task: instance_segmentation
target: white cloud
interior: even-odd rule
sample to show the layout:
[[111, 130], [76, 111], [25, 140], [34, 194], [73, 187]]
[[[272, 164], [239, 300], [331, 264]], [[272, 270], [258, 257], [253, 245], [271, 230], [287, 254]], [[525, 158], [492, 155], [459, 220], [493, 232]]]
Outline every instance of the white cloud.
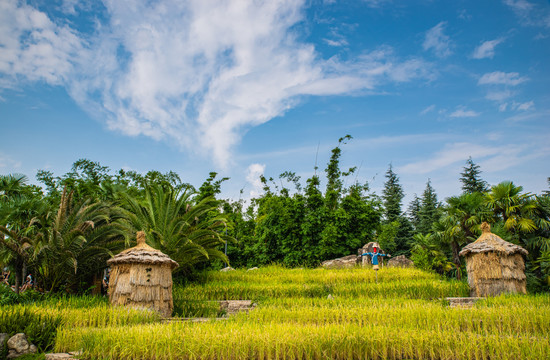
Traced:
[[322, 39], [330, 46], [336, 47], [347, 46], [348, 44], [348, 42], [344, 39], [332, 40], [334, 39]]
[[475, 144], [464, 142], [447, 144], [444, 149], [434, 154], [432, 158], [429, 159], [411, 163], [401, 167], [397, 171], [398, 173], [425, 174], [441, 169], [459, 162], [463, 162], [467, 160], [469, 156], [476, 158], [481, 158], [498, 156], [502, 154], [517, 154], [522, 149], [512, 146], [494, 147]]
[[458, 118], [472, 117], [476, 117], [480, 115], [481, 114], [472, 110], [467, 110], [463, 108], [459, 108], [453, 112], [450, 115], [449, 113], [449, 117]]
[[259, 177], [264, 174], [266, 166], [267, 165], [255, 163], [250, 165], [247, 169], [246, 174], [246, 181], [250, 184], [251, 188], [249, 194], [250, 198], [257, 197], [263, 193], [263, 185]]
[[62, 0], [61, 9], [61, 11], [67, 14], [74, 15], [76, 14], [76, 8], [78, 5], [79, 0]]
[[504, 0], [503, 2], [513, 10], [516, 15], [520, 19], [521, 25], [526, 26], [544, 27], [549, 28], [550, 26], [550, 7], [543, 2], [534, 3], [524, 0]]
[[498, 84], [504, 85], [515, 86], [528, 80], [528, 77], [520, 77], [519, 73], [515, 72], [506, 73], [504, 72], [497, 71], [485, 74], [478, 80], [478, 84], [483, 85], [491, 85]]
[[529, 110], [534, 108], [534, 101], [528, 101], [530, 102], [521, 103], [517, 104], [516, 109], [524, 111]]
[[83, 41], [69, 28], [65, 26], [58, 26], [43, 13], [27, 5], [14, 0], [8, 0], [0, 2], [0, 50], [0, 86], [5, 88], [14, 86], [20, 78], [25, 78], [31, 81], [44, 81], [50, 85], [61, 85], [73, 70], [72, 60], [83, 49]]
[[[246, 130], [280, 116], [297, 104], [303, 95], [342, 95], [373, 88], [389, 82], [403, 82], [425, 77], [432, 78], [431, 65], [419, 59], [400, 60], [388, 46], [345, 61], [338, 58], [323, 59], [311, 44], [299, 41], [293, 27], [304, 19], [305, 0], [276, 0], [267, 2], [180, 0], [168, 0], [160, 2], [125, 0], [105, 0], [106, 21], [98, 24], [93, 34], [80, 34], [64, 26], [59, 26], [42, 12], [13, 0], [0, 4], [0, 38], [7, 51], [0, 52], [0, 81], [7, 77], [13, 83], [21, 77], [33, 81], [42, 80], [54, 85], [63, 85], [79, 105], [101, 121], [106, 121], [109, 128], [130, 136], [144, 135], [160, 141], [172, 141], [185, 150], [200, 155], [210, 155], [219, 167], [228, 167], [232, 160], [232, 150]], [[66, 11], [72, 11], [74, 2], [65, 1]], [[372, 6], [381, 2], [373, 0]], [[25, 37], [30, 30], [32, 36]]]
[[420, 115], [424, 115], [431, 112], [435, 110], [436, 108], [435, 104], [433, 104], [429, 106], [424, 109], [420, 112]]
[[436, 56], [443, 58], [447, 57], [452, 54], [451, 47], [451, 41], [449, 37], [443, 33], [447, 22], [441, 22], [428, 31], [427, 31], [423, 45], [423, 50], [433, 50]]
[[15, 160], [11, 157], [2, 153], [0, 153], [0, 169], [5, 168], [20, 168], [22, 164], [21, 163], [20, 161]]
[[332, 27], [329, 33], [330, 37], [330, 38], [323, 39], [325, 43], [326, 43], [330, 46], [338, 47], [347, 46], [348, 42], [344, 36], [342, 35], [337, 27]]
[[509, 98], [514, 95], [513, 94], [510, 90], [504, 90], [502, 91], [491, 91], [487, 93], [486, 98], [489, 100], [496, 101], [500, 102]]
[[477, 59], [489, 58], [493, 58], [494, 56], [495, 51], [494, 50], [496, 46], [504, 41], [503, 37], [495, 40], [486, 41], [479, 45], [474, 51], [472, 55], [472, 58]]

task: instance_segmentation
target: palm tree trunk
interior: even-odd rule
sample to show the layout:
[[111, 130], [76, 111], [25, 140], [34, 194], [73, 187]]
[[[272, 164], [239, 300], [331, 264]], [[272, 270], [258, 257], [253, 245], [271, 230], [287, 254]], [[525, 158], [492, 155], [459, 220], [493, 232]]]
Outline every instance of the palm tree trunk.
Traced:
[[19, 259], [18, 258], [15, 262], [14, 271], [15, 269], [15, 293], [19, 295], [22, 282], [23, 262]]
[[460, 266], [461, 264], [459, 254], [460, 250], [459, 246], [457, 242], [453, 240], [451, 243], [452, 252], [453, 258], [453, 263], [454, 263], [457, 270], [457, 280], [461, 281], [461, 275]]

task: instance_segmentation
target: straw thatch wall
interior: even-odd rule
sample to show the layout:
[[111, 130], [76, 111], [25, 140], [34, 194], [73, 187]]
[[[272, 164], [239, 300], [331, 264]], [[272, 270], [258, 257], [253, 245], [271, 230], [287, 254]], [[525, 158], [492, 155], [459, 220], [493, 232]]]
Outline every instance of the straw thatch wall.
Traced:
[[138, 232], [138, 246], [125, 250], [108, 261], [111, 268], [109, 287], [109, 297], [112, 305], [121, 305], [142, 308], [153, 309], [160, 312], [164, 316], [170, 316], [173, 310], [172, 291], [172, 270], [179, 265], [163, 253], [145, 244], [145, 236], [144, 232]]
[[523, 256], [529, 254], [526, 250], [519, 246], [507, 242], [491, 232], [488, 224], [482, 224], [483, 233], [479, 239], [463, 248], [459, 255], [466, 257], [466, 267], [468, 275], [468, 281], [471, 291], [471, 296], [476, 296], [480, 297], [489, 296], [495, 296], [504, 293], [526, 293], [526, 277], [524, 272], [525, 268]]

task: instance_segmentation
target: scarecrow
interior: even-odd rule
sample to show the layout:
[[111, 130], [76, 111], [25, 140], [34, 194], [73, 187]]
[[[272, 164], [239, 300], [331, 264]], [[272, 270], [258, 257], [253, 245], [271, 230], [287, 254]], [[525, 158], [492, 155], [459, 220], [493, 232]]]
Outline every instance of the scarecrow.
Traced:
[[364, 253], [360, 255], [361, 257], [366, 255], [370, 256], [372, 260], [373, 270], [375, 270], [376, 274], [376, 281], [377, 279], [377, 272], [379, 269], [379, 262], [378, 257], [380, 256], [384, 256], [391, 257], [391, 255], [378, 253], [378, 249], [376, 246], [373, 248], [373, 252], [370, 252]]

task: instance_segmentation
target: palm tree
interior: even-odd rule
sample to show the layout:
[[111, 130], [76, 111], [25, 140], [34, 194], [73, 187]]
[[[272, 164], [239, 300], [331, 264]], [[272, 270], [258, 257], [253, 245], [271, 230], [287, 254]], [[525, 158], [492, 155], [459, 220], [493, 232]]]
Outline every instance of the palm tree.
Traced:
[[8, 201], [14, 198], [20, 197], [26, 184], [28, 179], [25, 175], [19, 174], [11, 174], [7, 175], [0, 175], [0, 201]]
[[73, 287], [78, 284], [79, 280], [87, 280], [97, 272], [106, 266], [106, 260], [123, 248], [123, 240], [122, 233], [117, 221], [116, 208], [102, 202], [92, 203], [90, 199], [77, 202], [73, 201], [73, 192], [68, 192], [66, 187], [61, 196], [61, 200], [57, 211], [51, 211], [40, 218], [41, 230], [36, 237], [36, 249], [34, 255], [38, 272], [44, 286], [54, 291], [64, 287]]
[[441, 250], [441, 248], [432, 234], [419, 234], [414, 235], [411, 242], [411, 258], [417, 267], [427, 270], [435, 270], [441, 273], [449, 272], [452, 268], [452, 264], [447, 261], [447, 258]]
[[484, 196], [480, 193], [475, 192], [473, 193], [465, 193], [460, 196], [447, 198], [447, 205], [443, 208], [444, 212], [442, 217], [432, 225], [435, 240], [450, 247], [452, 257], [452, 261], [457, 270], [457, 276], [460, 281], [461, 275], [460, 269], [461, 263], [459, 253], [461, 248], [468, 243], [474, 241], [481, 222], [485, 220], [489, 215], [484, 206]]
[[20, 286], [25, 275], [24, 271], [31, 257], [33, 245], [33, 240], [32, 236], [35, 230], [35, 216], [42, 211], [43, 203], [36, 197], [31, 195], [31, 192], [25, 191], [27, 179], [24, 175], [17, 174], [13, 175], [4, 175], [0, 176], [0, 256], [8, 263], [13, 264], [15, 275], [15, 292], [19, 293]]
[[158, 185], [146, 187], [145, 198], [141, 200], [128, 194], [123, 194], [123, 205], [127, 217], [126, 235], [128, 239], [134, 238], [137, 231], [145, 231], [149, 245], [165, 253], [180, 264], [179, 270], [188, 269], [196, 263], [207, 260], [220, 259], [227, 263], [228, 259], [219, 249], [230, 237], [225, 235], [226, 223], [225, 217], [221, 215], [211, 215], [218, 213], [219, 202], [212, 197], [203, 198], [198, 204], [193, 202], [193, 193], [188, 189], [177, 190]]
[[523, 186], [516, 186], [510, 181], [506, 181], [492, 187], [490, 191], [486, 193], [485, 202], [489, 209], [492, 210], [496, 218], [503, 220], [505, 229], [516, 235], [519, 233], [529, 233], [535, 231], [537, 227], [533, 218], [537, 211], [537, 206], [533, 198], [532, 194], [528, 193], [522, 194]]

